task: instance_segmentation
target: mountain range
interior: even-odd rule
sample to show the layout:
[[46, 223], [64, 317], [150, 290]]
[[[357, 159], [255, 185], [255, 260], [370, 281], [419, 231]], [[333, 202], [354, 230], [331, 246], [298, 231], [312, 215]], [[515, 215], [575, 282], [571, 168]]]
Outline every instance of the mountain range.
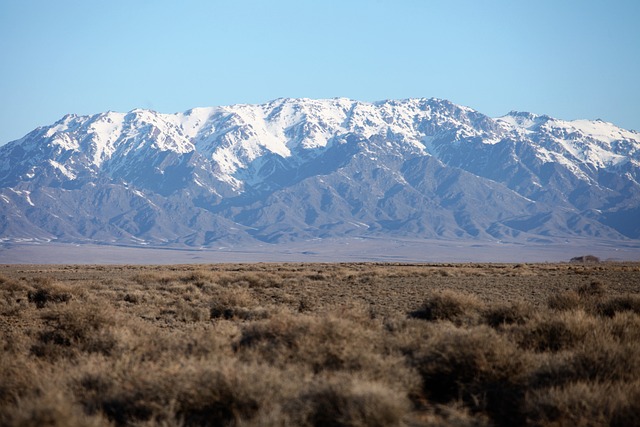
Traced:
[[0, 147], [0, 242], [57, 242], [164, 247], [216, 247], [234, 245], [271, 244], [335, 238], [397, 238], [550, 243], [576, 238], [624, 241], [640, 239], [640, 134], [600, 120], [560, 120], [548, 116], [516, 111], [495, 119], [472, 109], [439, 99], [389, 100], [371, 103], [340, 98], [323, 100], [279, 99], [263, 104], [198, 108], [171, 115], [138, 108], [127, 113], [107, 112], [89, 116], [68, 115]]

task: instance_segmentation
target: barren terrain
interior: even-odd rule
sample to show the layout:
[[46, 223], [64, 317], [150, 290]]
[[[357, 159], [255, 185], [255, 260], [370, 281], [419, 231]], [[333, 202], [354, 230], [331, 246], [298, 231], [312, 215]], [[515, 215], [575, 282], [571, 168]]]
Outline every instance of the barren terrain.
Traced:
[[495, 264], [283, 263], [134, 266], [0, 265], [0, 425], [114, 426], [347, 426], [632, 425], [640, 416], [640, 263], [604, 263], [584, 264]]

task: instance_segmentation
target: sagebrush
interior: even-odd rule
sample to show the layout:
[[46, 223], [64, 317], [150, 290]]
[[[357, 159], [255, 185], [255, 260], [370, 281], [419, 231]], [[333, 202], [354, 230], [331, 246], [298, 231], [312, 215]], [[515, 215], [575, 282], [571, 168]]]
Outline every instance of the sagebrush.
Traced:
[[0, 426], [468, 426], [635, 425], [640, 416], [640, 264], [601, 263], [592, 265], [559, 264], [529, 265], [249, 264], [181, 266], [0, 266]]

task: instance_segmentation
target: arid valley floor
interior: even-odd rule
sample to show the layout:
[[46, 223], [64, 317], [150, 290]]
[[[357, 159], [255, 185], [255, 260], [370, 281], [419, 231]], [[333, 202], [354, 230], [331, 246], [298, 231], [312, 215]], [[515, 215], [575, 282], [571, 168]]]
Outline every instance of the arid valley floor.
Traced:
[[603, 262], [586, 264], [407, 264], [371, 263], [275, 263], [138, 266], [98, 265], [0, 265], [0, 425], [15, 426], [461, 426], [637, 425], [640, 413], [640, 263]]

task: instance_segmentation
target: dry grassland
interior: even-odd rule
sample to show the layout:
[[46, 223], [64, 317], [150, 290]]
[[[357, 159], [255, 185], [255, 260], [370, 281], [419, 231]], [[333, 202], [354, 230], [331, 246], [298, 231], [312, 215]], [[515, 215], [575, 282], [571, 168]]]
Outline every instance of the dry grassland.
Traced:
[[254, 264], [179, 266], [0, 266], [0, 426], [459, 426], [620, 426], [639, 425], [640, 416], [640, 264], [601, 263], [597, 264], [519, 265]]

